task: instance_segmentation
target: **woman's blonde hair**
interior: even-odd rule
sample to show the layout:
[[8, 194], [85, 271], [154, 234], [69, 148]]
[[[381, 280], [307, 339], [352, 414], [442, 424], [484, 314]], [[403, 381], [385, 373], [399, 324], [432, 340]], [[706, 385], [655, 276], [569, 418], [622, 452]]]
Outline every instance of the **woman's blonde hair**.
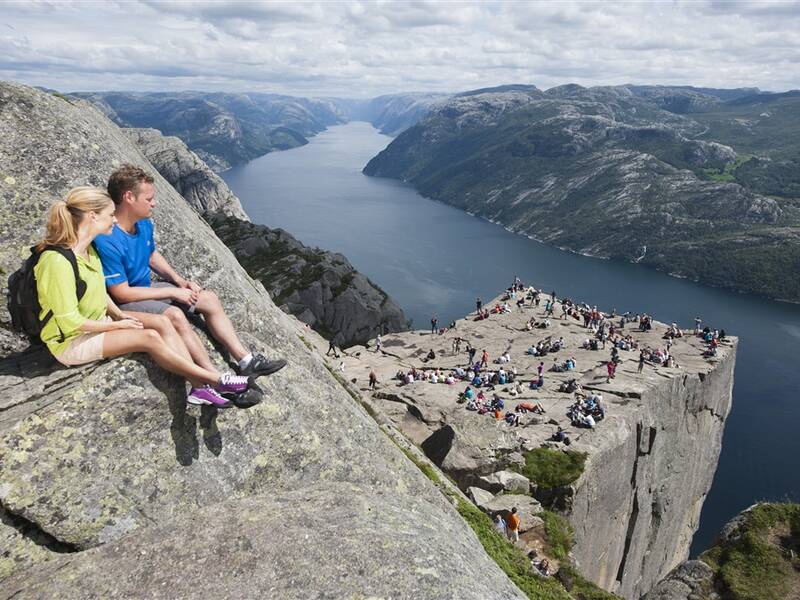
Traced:
[[72, 247], [77, 241], [78, 228], [86, 213], [93, 212], [99, 212], [112, 202], [111, 198], [105, 190], [94, 187], [85, 186], [73, 188], [63, 200], [58, 201], [51, 206], [48, 215], [46, 237], [37, 246], [40, 251], [46, 246], [51, 245], [67, 247]]

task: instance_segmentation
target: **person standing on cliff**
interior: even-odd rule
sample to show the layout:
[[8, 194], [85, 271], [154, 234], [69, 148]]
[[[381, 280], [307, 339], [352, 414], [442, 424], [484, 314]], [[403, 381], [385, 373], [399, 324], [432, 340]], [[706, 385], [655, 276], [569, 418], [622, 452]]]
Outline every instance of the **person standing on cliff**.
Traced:
[[476, 353], [476, 348], [472, 347], [470, 343], [468, 342], [467, 342], [468, 364], [469, 368], [470, 367], [474, 364], [474, 361]]
[[616, 364], [612, 361], [608, 361], [607, 366], [607, 372], [608, 374], [607, 379], [607, 383], [610, 383], [611, 378], [615, 378]]
[[511, 511], [506, 520], [507, 532], [508, 538], [513, 542], [519, 542], [519, 534], [520, 518], [518, 514], [517, 507], [512, 507]]
[[638, 364], [638, 373], [642, 373], [645, 362], [645, 351], [643, 348], [640, 352]]
[[335, 335], [330, 338], [329, 342], [329, 346], [325, 356], [330, 356], [331, 352], [333, 352], [335, 358], [339, 358], [339, 354], [335, 344], [337, 336]]
[[488, 367], [488, 363], [489, 357], [487, 351], [484, 349], [482, 353], [481, 363], [481, 367], [484, 368], [484, 367]]
[[431, 334], [435, 334], [437, 332], [438, 328], [438, 318], [434, 315], [431, 319]]
[[381, 336], [382, 335], [378, 334], [376, 340], [376, 353], [380, 353], [382, 349], [382, 341]]
[[374, 391], [378, 382], [376, 373], [375, 373], [374, 369], [372, 369], [369, 374], [369, 385], [370, 389]]
[[[252, 352], [243, 345], [216, 294], [181, 276], [156, 248], [151, 217], [156, 204], [154, 178], [142, 169], [132, 165], [123, 165], [112, 173], [108, 181], [107, 190], [115, 205], [116, 224], [110, 234], [97, 236], [93, 242], [101, 260], [109, 294], [122, 310], [164, 315], [169, 319], [188, 349], [193, 361], [202, 368], [212, 371], [214, 367], [203, 343], [188, 321], [187, 314], [201, 313], [211, 334], [228, 352], [234, 360], [239, 374], [254, 377], [275, 373], [287, 364], [283, 359], [269, 360], [261, 354]], [[150, 275], [151, 269], [165, 281], [151, 284]]]

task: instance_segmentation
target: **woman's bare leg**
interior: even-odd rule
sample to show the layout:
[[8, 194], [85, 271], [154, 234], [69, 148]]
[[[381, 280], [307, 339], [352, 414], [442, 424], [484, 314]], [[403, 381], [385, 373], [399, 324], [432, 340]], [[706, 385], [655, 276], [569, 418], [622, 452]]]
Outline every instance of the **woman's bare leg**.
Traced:
[[194, 362], [186, 345], [171, 322], [169, 318], [163, 315], [140, 312], [128, 312], [128, 314], [137, 318], [143, 323], [145, 329], [155, 329], [169, 348], [188, 360]]
[[103, 341], [103, 358], [109, 358], [137, 352], [143, 352], [149, 354], [160, 367], [172, 373], [186, 377], [195, 388], [204, 384], [217, 385], [219, 378], [218, 373], [200, 367], [168, 347], [157, 331], [153, 329], [126, 329], [106, 332]]

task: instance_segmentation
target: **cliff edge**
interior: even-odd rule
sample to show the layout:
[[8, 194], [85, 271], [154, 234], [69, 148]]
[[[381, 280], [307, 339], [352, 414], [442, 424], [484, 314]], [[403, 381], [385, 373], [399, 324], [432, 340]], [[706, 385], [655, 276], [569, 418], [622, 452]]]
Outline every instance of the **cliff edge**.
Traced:
[[[614, 378], [609, 381], [606, 367], [612, 347], [585, 347], [595, 333], [571, 316], [559, 320], [560, 304], [548, 328], [526, 328], [528, 320], [545, 321], [545, 304], [534, 305], [527, 299], [523, 307], [475, 321], [473, 313], [439, 336], [419, 331], [383, 336], [381, 348], [354, 348], [341, 361], [342, 376], [360, 381], [362, 393], [486, 511], [492, 514], [517, 504], [532, 520], [521, 525], [532, 532], [526, 548], [536, 548], [536, 517], [544, 506], [565, 515], [574, 529], [573, 557], [583, 575], [603, 588], [630, 599], [637, 598], [688, 557], [689, 549], [718, 461], [726, 417], [730, 411], [737, 339], [727, 338], [715, 358], [704, 357], [705, 343], [691, 332], [672, 341], [670, 350], [676, 365], [669, 367], [648, 360], [638, 373], [639, 350], [619, 350], [620, 362]], [[431, 372], [447, 373], [467, 366], [466, 342], [473, 344], [478, 362], [484, 349], [489, 355], [488, 370], [515, 370], [523, 385], [518, 392], [513, 384], [498, 384], [484, 392], [488, 401], [496, 394], [504, 401], [503, 415], [521, 404], [540, 405], [546, 412], [520, 413], [520, 426], [466, 408], [458, 399], [468, 383], [464, 380], [448, 386], [440, 374], [437, 383], [430, 383]], [[567, 414], [576, 397], [562, 389], [571, 379], [581, 386], [584, 395], [600, 393], [606, 405], [606, 417], [593, 429], [575, 428]], [[619, 331], [622, 337], [642, 348], [664, 349], [667, 326], [655, 321], [647, 332], [629, 323]], [[545, 385], [535, 390], [528, 387], [542, 361]], [[573, 442], [568, 447], [551, 439], [561, 426]], [[418, 373], [413, 384], [397, 381], [398, 370], [406, 374], [413, 368]], [[541, 343], [552, 349], [537, 357], [526, 353], [528, 349]], [[366, 377], [372, 369], [381, 383], [373, 390], [366, 386]], [[568, 358], [575, 360], [575, 369], [556, 372], [551, 367], [564, 365]], [[496, 362], [505, 351], [511, 356], [508, 364]], [[456, 338], [462, 339], [460, 353], [453, 352]], [[563, 346], [556, 350], [550, 345], [561, 338]]]
[[[522, 594], [483, 551], [475, 535], [435, 487], [405, 458], [295, 334], [293, 319], [275, 307], [262, 285], [252, 280], [211, 230], [162, 177], [155, 178], [159, 204], [155, 217], [158, 245], [180, 271], [217, 292], [246, 344], [267, 354], [287, 357], [290, 366], [261, 382], [266, 398], [252, 410], [223, 412], [186, 406], [184, 382], [169, 376], [138, 355], [73, 369], [58, 368], [34, 353], [7, 352], [0, 361], [0, 464], [0, 536], [5, 551], [0, 556], [0, 597], [188, 597], [201, 593], [219, 596], [301, 598], [314, 597], [521, 598]], [[103, 185], [112, 169], [124, 162], [153, 168], [124, 134], [91, 106], [4, 81], [0, 86], [0, 266], [5, 274], [17, 268], [32, 242], [39, 238], [45, 213], [52, 202], [75, 185]], [[10, 351], [21, 346], [7, 330], [8, 315], [3, 307], [0, 319]]]

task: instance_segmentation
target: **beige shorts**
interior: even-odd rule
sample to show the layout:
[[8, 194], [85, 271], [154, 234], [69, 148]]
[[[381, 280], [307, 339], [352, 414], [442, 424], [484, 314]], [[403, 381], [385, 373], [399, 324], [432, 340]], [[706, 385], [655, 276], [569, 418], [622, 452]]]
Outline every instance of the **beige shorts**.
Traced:
[[[105, 332], [81, 334], [72, 340], [64, 351], [55, 357], [57, 361], [66, 366], [76, 366], [98, 361], [103, 359], [103, 345]], [[108, 316], [106, 320], [111, 320]]]

